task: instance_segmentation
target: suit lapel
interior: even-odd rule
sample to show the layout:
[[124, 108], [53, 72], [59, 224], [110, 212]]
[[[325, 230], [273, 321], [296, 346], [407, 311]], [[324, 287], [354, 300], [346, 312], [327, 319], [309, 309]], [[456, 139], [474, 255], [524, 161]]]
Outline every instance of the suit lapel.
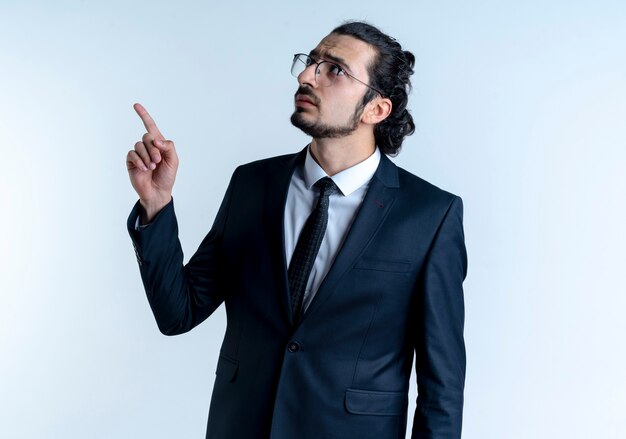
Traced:
[[383, 222], [390, 210], [395, 199], [395, 191], [399, 185], [397, 168], [383, 153], [378, 169], [372, 178], [366, 195], [355, 219], [329, 271], [304, 315], [302, 320], [306, 319], [307, 315], [314, 312], [330, 297], [338, 282], [367, 246]]
[[297, 166], [301, 166], [306, 155], [306, 147], [298, 154], [286, 156], [284, 160], [279, 162], [274, 169], [270, 170], [271, 174], [268, 181], [265, 196], [265, 207], [264, 218], [265, 228], [268, 232], [268, 242], [270, 254], [273, 264], [273, 274], [277, 288], [278, 299], [282, 306], [286, 320], [292, 322], [290, 297], [288, 285], [284, 238], [284, 215], [287, 196], [292, 175]]

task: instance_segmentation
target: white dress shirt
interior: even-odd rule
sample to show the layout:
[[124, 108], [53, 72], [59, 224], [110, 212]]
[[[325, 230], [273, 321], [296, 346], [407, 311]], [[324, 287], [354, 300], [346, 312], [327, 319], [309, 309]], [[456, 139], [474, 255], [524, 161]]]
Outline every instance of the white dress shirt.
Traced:
[[[375, 152], [367, 159], [331, 177], [334, 182], [341, 192], [333, 194], [329, 197], [328, 225], [310, 275], [308, 281], [303, 300], [303, 311], [308, 307], [333, 263], [338, 251], [346, 237], [369, 186], [370, 181], [380, 163], [380, 153], [377, 147]], [[327, 176], [323, 169], [315, 161], [307, 148], [306, 160], [303, 167], [296, 168], [291, 179], [284, 214], [284, 228], [285, 254], [288, 267], [296, 246], [299, 235], [307, 219], [317, 203], [319, 192], [312, 186], [320, 179]]]

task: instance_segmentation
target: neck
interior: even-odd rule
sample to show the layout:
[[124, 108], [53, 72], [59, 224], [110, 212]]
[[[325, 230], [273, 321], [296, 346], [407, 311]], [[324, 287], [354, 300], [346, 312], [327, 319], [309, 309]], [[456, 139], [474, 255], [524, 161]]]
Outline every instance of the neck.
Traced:
[[373, 135], [365, 138], [351, 135], [340, 138], [335, 138], [313, 139], [310, 147], [312, 156], [315, 160], [330, 177], [365, 160], [373, 154], [375, 150], [375, 141]]

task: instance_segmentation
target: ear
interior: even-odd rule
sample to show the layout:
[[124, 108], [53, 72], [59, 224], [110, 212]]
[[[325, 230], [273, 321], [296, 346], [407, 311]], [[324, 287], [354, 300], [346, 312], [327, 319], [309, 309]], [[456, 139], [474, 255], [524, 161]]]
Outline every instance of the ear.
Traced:
[[367, 124], [371, 124], [375, 125], [381, 122], [389, 116], [392, 110], [392, 101], [388, 98], [383, 98], [379, 96], [368, 103], [362, 115], [361, 121]]

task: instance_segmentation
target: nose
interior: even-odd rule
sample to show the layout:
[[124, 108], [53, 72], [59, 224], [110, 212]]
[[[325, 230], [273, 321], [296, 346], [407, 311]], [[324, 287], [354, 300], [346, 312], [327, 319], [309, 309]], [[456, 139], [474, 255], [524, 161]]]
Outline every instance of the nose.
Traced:
[[316, 89], [317, 84], [316, 77], [316, 72], [318, 65], [313, 63], [306, 67], [298, 76], [298, 84], [302, 85], [306, 84]]

